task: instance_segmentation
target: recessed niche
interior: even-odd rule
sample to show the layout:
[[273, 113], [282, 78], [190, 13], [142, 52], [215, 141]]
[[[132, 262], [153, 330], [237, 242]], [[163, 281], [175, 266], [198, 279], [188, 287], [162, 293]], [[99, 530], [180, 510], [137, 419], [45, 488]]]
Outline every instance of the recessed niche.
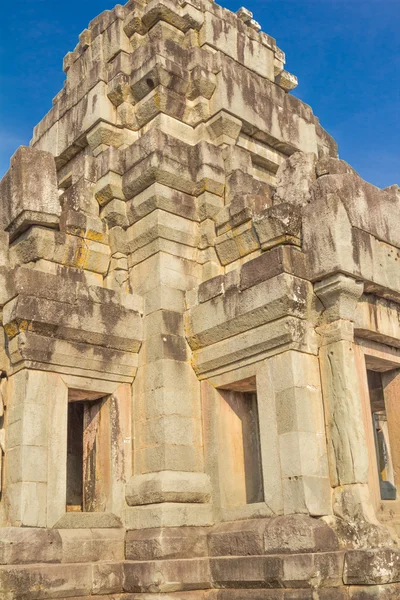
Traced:
[[367, 374], [374, 437], [380, 493], [382, 500], [396, 500], [396, 491], [392, 453], [390, 441], [388, 417], [386, 409], [384, 390], [381, 373], [368, 369]]
[[264, 497], [258, 413], [256, 393], [228, 390], [219, 390], [220, 396], [218, 427], [218, 440], [221, 468], [220, 477], [221, 505], [225, 507], [236, 506], [264, 502]]
[[67, 458], [66, 512], [100, 512], [106, 510], [107, 499], [110, 482], [110, 439], [109, 420], [102, 410], [107, 404], [107, 397], [98, 399], [83, 400], [75, 393], [70, 394], [68, 405]]

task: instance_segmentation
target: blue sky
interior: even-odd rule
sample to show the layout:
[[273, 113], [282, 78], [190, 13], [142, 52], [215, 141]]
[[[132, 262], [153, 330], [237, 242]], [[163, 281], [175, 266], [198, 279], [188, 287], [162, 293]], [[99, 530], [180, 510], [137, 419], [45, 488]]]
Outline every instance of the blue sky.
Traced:
[[[399, 156], [400, 136], [400, 0], [247, 0], [245, 6], [251, 10], [264, 31], [276, 38], [287, 58], [287, 69], [299, 77], [299, 86], [294, 93], [311, 106], [323, 125], [335, 138], [339, 144], [340, 157], [348, 161], [364, 178], [382, 188], [400, 182]], [[64, 77], [62, 70], [62, 57], [76, 45], [79, 34], [96, 15], [114, 6], [113, 0], [70, 0], [66, 2], [50, 0], [19, 0], [2, 13], [0, 28], [0, 176], [8, 169], [9, 159], [19, 145], [29, 143], [33, 128], [51, 107], [51, 100], [61, 88]], [[242, 5], [241, 1], [226, 0], [221, 4], [234, 11]]]

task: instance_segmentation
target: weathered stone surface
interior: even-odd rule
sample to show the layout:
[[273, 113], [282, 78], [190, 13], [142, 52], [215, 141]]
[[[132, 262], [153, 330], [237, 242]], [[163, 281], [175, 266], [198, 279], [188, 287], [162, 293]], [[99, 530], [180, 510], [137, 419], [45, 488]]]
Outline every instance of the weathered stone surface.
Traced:
[[1, 208], [0, 217], [1, 227], [9, 231], [14, 239], [19, 232], [27, 229], [32, 225], [41, 225], [51, 227], [56, 227], [58, 223], [61, 209], [58, 199], [56, 172], [54, 160], [50, 153], [31, 149], [27, 147], [20, 147], [12, 158], [10, 170], [0, 183]]
[[400, 589], [400, 584], [388, 584], [390, 585], [358, 586], [351, 586], [349, 589], [349, 596], [350, 600], [391, 600], [399, 595]]
[[90, 562], [103, 561], [122, 561], [125, 557], [125, 531], [122, 529], [60, 529], [56, 532], [60, 537], [62, 541], [62, 563], [68, 563]]
[[400, 553], [398, 549], [378, 549], [376, 550], [356, 550], [347, 552], [345, 557], [344, 576], [344, 581], [346, 584], [359, 585], [367, 585], [395, 583], [400, 581]]
[[219, 524], [214, 527], [208, 535], [208, 542], [209, 552], [211, 556], [232, 556], [261, 555], [265, 553], [264, 538], [265, 532], [268, 526], [269, 522], [262, 519], [258, 520], [239, 521]]
[[213, 524], [212, 506], [210, 504], [174, 503], [161, 503], [157, 504], [134, 507], [129, 507], [126, 512], [125, 519], [125, 525], [128, 530], [141, 529], [149, 529], [165, 527], [200, 527], [209, 526]]
[[244, 290], [232, 288], [229, 294], [229, 302], [225, 301], [225, 296], [219, 296], [188, 311], [187, 323], [189, 342], [193, 350], [214, 344], [234, 335], [277, 319], [288, 314], [301, 317], [305, 314], [309, 304], [311, 290], [306, 282], [281, 271], [281, 274], [263, 281]]
[[124, 591], [124, 567], [122, 562], [101, 562], [92, 565], [92, 582], [93, 580], [92, 593], [96, 596], [99, 594], [112, 594]]
[[171, 560], [148, 562], [134, 562], [126, 561], [124, 565], [124, 587], [125, 591], [138, 592], [156, 592], [161, 593], [171, 591], [186, 591], [204, 589], [209, 589], [211, 586], [211, 577], [208, 559], [194, 558], [196, 559], [184, 560], [186, 559], [171, 561]]
[[4, 566], [0, 568], [0, 590], [5, 600], [42, 600], [65, 596], [65, 597], [88, 595], [92, 592], [92, 566], [88, 564], [76, 564], [72, 565], [49, 565], [15, 566]]
[[189, 473], [174, 471], [161, 471], [161, 472], [137, 476], [128, 484], [126, 494], [126, 499], [129, 506], [158, 503], [159, 502], [192, 502], [196, 503], [209, 501], [211, 497], [211, 492], [209, 479], [206, 474], [194, 473]]
[[325, 520], [337, 533], [341, 546], [345, 548], [368, 548], [391, 547], [393, 544], [389, 531], [379, 523], [371, 501], [371, 492], [366, 484], [358, 484], [335, 488], [333, 495], [333, 512], [338, 517], [331, 520], [328, 516]]
[[327, 421], [328, 443], [328, 452], [330, 457], [331, 479], [336, 485], [366, 483], [368, 475], [368, 457], [364, 425], [362, 419], [362, 411], [353, 344], [347, 341], [340, 341], [321, 347], [320, 356], [322, 383]]
[[[285, 55], [245, 7], [234, 14], [212, 2], [162, 0], [130, 1], [94, 18], [63, 62], [67, 80], [48, 114], [35, 129], [31, 148], [19, 148], [0, 186], [0, 482], [0, 596], [6, 600], [77, 599], [126, 600], [338, 600], [398, 597], [398, 500], [382, 500], [381, 488], [395, 487], [400, 469], [397, 398], [400, 357], [399, 186], [380, 190], [361, 179], [347, 163], [338, 159], [337, 146], [307, 105], [289, 93], [298, 79], [285, 69]], [[381, 377], [384, 400], [368, 389], [366, 368]], [[377, 471], [375, 442], [388, 433]], [[383, 429], [375, 433], [371, 409]]]
[[338, 587], [342, 585], [343, 577], [343, 571], [344, 553], [333, 553], [327, 552], [319, 554], [308, 554], [290, 555], [286, 557], [283, 562], [283, 583], [285, 587], [301, 588], [313, 587], [311, 588], [328, 587]]
[[188, 527], [184, 528], [151, 529], [139, 531], [128, 531], [126, 537], [126, 556], [127, 560], [141, 561], [139, 560], [147, 561], [165, 559], [196, 558], [208, 556], [207, 537], [207, 530], [199, 527]]
[[316, 552], [338, 550], [338, 544], [336, 536], [333, 531], [320, 520], [314, 519], [301, 515], [294, 515], [292, 516], [279, 517], [269, 521], [264, 534], [264, 549], [267, 554], [283, 553]]
[[300, 246], [301, 224], [301, 217], [300, 210], [291, 203], [281, 203], [267, 209], [262, 213], [254, 217], [254, 227], [262, 249], [267, 250], [272, 247], [281, 244], [288, 244], [296, 246]]
[[278, 556], [270, 557], [258, 557], [242, 557], [214, 558], [210, 559], [210, 566], [213, 583], [215, 587], [229, 587], [236, 588], [240, 586], [244, 588], [269, 588], [282, 587], [282, 583], [283, 567], [282, 558]]
[[311, 194], [310, 189], [312, 184], [316, 179], [316, 174], [315, 170], [316, 164], [316, 156], [311, 153], [294, 153], [289, 159], [282, 164], [277, 173], [276, 190], [274, 198], [274, 202], [278, 204], [284, 202], [301, 206], [311, 201]]
[[4, 528], [0, 530], [0, 564], [4, 565], [38, 563], [38, 562], [49, 563], [61, 563], [63, 551], [62, 544], [62, 539], [59, 532], [44, 529], [24, 528]]
[[85, 528], [92, 529], [115, 528], [120, 528], [122, 525], [120, 519], [115, 515], [102, 512], [89, 512], [83, 513], [75, 512], [77, 513], [70, 512], [72, 513], [67, 513], [56, 523], [55, 528], [58, 529], [80, 529]]

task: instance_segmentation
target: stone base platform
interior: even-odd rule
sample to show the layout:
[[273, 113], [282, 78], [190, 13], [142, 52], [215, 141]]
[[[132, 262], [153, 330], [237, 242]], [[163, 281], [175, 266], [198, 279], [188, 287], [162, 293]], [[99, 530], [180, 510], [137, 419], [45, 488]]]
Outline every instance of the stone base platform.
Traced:
[[334, 531], [323, 521], [300, 515], [222, 523], [211, 527], [184, 527], [140, 530], [108, 529], [55, 530], [19, 528], [7, 528], [0, 531], [0, 599], [5, 600], [95, 600], [347, 600], [394, 600], [400, 597], [400, 550], [394, 547], [370, 549], [350, 548], [343, 540], [339, 541]]

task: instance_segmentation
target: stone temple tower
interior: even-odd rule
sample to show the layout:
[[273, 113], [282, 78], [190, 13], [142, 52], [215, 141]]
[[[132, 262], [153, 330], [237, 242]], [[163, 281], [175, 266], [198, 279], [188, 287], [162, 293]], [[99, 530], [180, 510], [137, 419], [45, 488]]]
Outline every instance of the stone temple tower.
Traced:
[[297, 79], [284, 69], [285, 55], [244, 8], [233, 14], [209, 0], [129, 0], [93, 20], [63, 63], [67, 78], [50, 111], [35, 129], [31, 147], [20, 147], [0, 185], [0, 303], [1, 307], [0, 392], [1, 497], [0, 502], [0, 599], [6, 600], [394, 600], [400, 597], [400, 196], [397, 185], [381, 190], [363, 181], [348, 164], [338, 159], [336, 143], [321, 127], [310, 107], [289, 94]]

